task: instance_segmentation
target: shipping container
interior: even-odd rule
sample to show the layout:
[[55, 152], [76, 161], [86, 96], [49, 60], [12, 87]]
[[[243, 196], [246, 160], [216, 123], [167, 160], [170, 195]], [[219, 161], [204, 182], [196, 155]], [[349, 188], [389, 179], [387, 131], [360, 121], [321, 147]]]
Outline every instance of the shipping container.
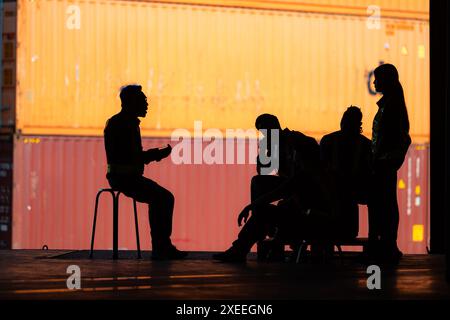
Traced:
[[1, 39], [0, 54], [1, 58], [0, 63], [0, 81], [1, 85], [0, 96], [0, 134], [13, 133], [15, 126], [15, 105], [16, 83], [16, 22], [17, 10], [16, 3], [12, 2], [3, 3], [1, 0], [0, 9], [0, 28], [2, 36]]
[[[13, 248], [40, 248], [45, 245], [52, 249], [89, 249], [96, 191], [108, 185], [105, 178], [106, 164], [103, 139], [98, 137], [59, 137], [31, 136], [15, 139], [15, 164], [13, 210]], [[226, 249], [238, 234], [237, 216], [250, 199], [250, 181], [256, 170], [253, 164], [207, 164], [204, 160], [198, 164], [176, 164], [169, 158], [146, 167], [145, 175], [157, 181], [172, 192], [176, 199], [175, 204], [173, 238], [175, 244], [185, 250], [217, 251]], [[414, 145], [410, 149], [403, 167], [399, 172], [399, 205], [400, 209], [399, 246], [406, 253], [426, 253], [428, 226], [427, 220], [428, 212], [427, 194], [428, 190], [428, 148], [423, 145]], [[132, 200], [122, 196], [120, 203], [119, 224], [119, 247], [125, 249], [136, 249], [132, 205]], [[101, 200], [96, 237], [96, 249], [108, 249], [112, 248], [112, 210], [110, 196], [105, 195]], [[147, 205], [139, 204], [138, 210], [141, 244], [144, 249], [150, 249], [148, 213]], [[252, 156], [249, 140], [233, 139], [235, 163], [238, 158], [238, 150], [246, 150], [246, 163]], [[174, 142], [168, 139], [144, 138], [144, 148], [159, 147]], [[367, 235], [367, 210], [363, 208], [361, 212], [360, 236]], [[207, 142], [202, 142], [202, 150], [206, 150]]]
[[[398, 243], [401, 250], [405, 253], [427, 253], [429, 245], [429, 160], [429, 145], [411, 145], [402, 167], [398, 172], [398, 185], [397, 190], [400, 219], [398, 237]], [[366, 206], [360, 206], [360, 229], [359, 236], [368, 237], [368, 215]]]
[[[364, 134], [369, 137], [378, 97], [370, 84], [373, 79], [372, 71], [380, 62], [390, 62], [398, 67], [405, 92], [414, 143], [399, 174], [399, 203], [401, 214], [399, 233], [399, 246], [405, 253], [425, 253], [428, 239], [429, 47], [429, 0], [391, 0], [221, 1], [193, 0], [180, 1], [60, 0], [19, 0], [4, 3], [2, 26], [2, 46], [0, 124], [0, 239], [2, 248], [22, 248], [85, 249], [89, 247], [95, 196], [98, 189], [107, 186], [105, 175], [106, 160], [101, 136], [106, 120], [120, 109], [119, 88], [124, 84], [139, 83], [149, 97], [150, 113], [141, 123], [145, 148], [166, 145], [175, 129], [187, 129], [188, 134], [195, 134], [194, 125], [199, 120], [203, 129], [252, 128], [257, 115], [264, 112], [276, 113], [283, 125], [318, 138], [338, 129], [342, 112], [351, 104], [362, 107]], [[236, 216], [249, 200], [249, 184], [255, 169], [253, 164], [190, 164], [176, 165], [168, 160], [151, 165], [145, 173], [173, 192], [176, 197], [173, 240], [180, 248], [188, 250], [224, 250], [234, 240], [239, 230], [236, 224]], [[135, 249], [131, 200], [121, 197], [119, 243], [121, 248]], [[110, 198], [101, 199], [96, 248], [112, 248], [112, 223]], [[138, 205], [143, 249], [150, 249], [147, 207]], [[361, 207], [360, 235], [367, 235], [367, 208]], [[246, 148], [250, 140], [239, 139], [239, 146]]]
[[[51, 248], [84, 249], [89, 247], [96, 191], [101, 188], [108, 187], [106, 177], [106, 158], [102, 138], [77, 137], [56, 137], [34, 136], [15, 140], [14, 165], [15, 163], [14, 192], [13, 248], [41, 248], [44, 244]], [[146, 168], [145, 175], [153, 179], [171, 191], [176, 196], [173, 241], [182, 248], [190, 250], [203, 250], [222, 249], [229, 245], [238, 230], [236, 216], [249, 200], [249, 182], [255, 171], [253, 166], [240, 164], [228, 165], [186, 164], [174, 165], [169, 159], [153, 164]], [[96, 248], [112, 248], [112, 209], [110, 196], [104, 195], [101, 200], [96, 237]], [[119, 244], [121, 248], [135, 249], [134, 223], [131, 199], [123, 197], [120, 203], [120, 214]], [[149, 234], [148, 208], [143, 204], [138, 206], [142, 248], [150, 249]], [[167, 139], [147, 139], [143, 141], [144, 148], [161, 147], [171, 142]], [[237, 158], [238, 143], [242, 145], [242, 141], [235, 144]]]
[[11, 248], [12, 226], [12, 197], [13, 175], [12, 177], [13, 169], [13, 146], [12, 135], [8, 134], [0, 134], [0, 206], [0, 249], [6, 249]]
[[[298, 0], [293, 0], [289, 1], [283, 0], [265, 0], [261, 1], [257, 0], [218, 0], [214, 1], [208, 0], [184, 0], [175, 2], [184, 4], [199, 5], [216, 6], [240, 8], [267, 9], [271, 10], [298, 11], [318, 13], [351, 15], [366, 16], [370, 10], [376, 7], [381, 9], [385, 17], [421, 19], [428, 19], [429, 5], [428, 1], [416, 0], [410, 0], [406, 1], [402, 0], [312, 0], [308, 1]], [[172, 3], [175, 1], [169, 0], [158, 0], [159, 3]]]
[[[70, 1], [52, 0], [30, 1], [18, 1], [17, 32], [17, 128], [22, 134], [101, 135], [106, 118], [120, 109], [118, 90], [123, 84], [140, 83], [149, 98], [153, 114], [142, 122], [143, 136], [166, 137], [176, 128], [193, 129], [194, 121], [201, 120], [205, 128], [251, 128], [257, 114], [265, 112], [275, 113], [288, 126], [319, 138], [324, 134], [338, 129], [341, 113], [351, 104], [360, 106], [364, 114], [364, 132], [370, 135], [371, 121], [376, 111], [377, 96], [370, 85], [373, 69], [381, 62], [392, 62], [398, 67], [405, 92], [411, 124], [411, 134], [416, 143], [429, 141], [429, 26], [427, 0], [405, 1], [309, 1], [309, 6], [297, 1], [229, 1], [234, 7], [224, 5], [225, 1], [191, 1], [207, 5], [195, 5], [140, 1], [88, 0]], [[368, 5], [378, 4], [381, 12], [372, 12]], [[276, 10], [258, 9], [258, 3]], [[284, 6], [293, 6], [291, 11]]]

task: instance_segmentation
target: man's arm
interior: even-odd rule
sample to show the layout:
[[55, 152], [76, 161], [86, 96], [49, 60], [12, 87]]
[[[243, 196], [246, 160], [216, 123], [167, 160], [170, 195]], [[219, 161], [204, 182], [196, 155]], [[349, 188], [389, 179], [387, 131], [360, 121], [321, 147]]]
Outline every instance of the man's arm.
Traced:
[[153, 148], [145, 151], [143, 151], [143, 155], [144, 163], [148, 164], [153, 161], [159, 161], [169, 156], [171, 152], [172, 149], [170, 145], [166, 145], [168, 146], [162, 149], [157, 148]]
[[271, 167], [271, 163], [270, 162], [267, 164], [263, 164], [260, 159], [259, 154], [257, 157], [257, 174], [260, 175], [261, 175], [261, 172], [262, 168], [269, 168]]
[[296, 177], [291, 177], [282, 183], [276, 188], [262, 195], [253, 201], [242, 210], [238, 217], [238, 225], [241, 226], [242, 220], [247, 221], [250, 211], [254, 210], [257, 207], [265, 204], [269, 204], [275, 201], [280, 200], [285, 196], [285, 191]]
[[143, 151], [143, 155], [144, 163], [147, 164], [148, 164], [153, 161], [158, 161], [160, 160], [159, 153], [160, 155], [160, 151], [159, 148], [153, 148], [145, 151]]
[[258, 143], [258, 152], [256, 164], [257, 174], [261, 176], [261, 172], [262, 168], [270, 168], [271, 166], [271, 162], [266, 163], [262, 163], [261, 161], [261, 157], [266, 160], [271, 157], [271, 153], [270, 149], [271, 147], [267, 138], [268, 137], [263, 137]]

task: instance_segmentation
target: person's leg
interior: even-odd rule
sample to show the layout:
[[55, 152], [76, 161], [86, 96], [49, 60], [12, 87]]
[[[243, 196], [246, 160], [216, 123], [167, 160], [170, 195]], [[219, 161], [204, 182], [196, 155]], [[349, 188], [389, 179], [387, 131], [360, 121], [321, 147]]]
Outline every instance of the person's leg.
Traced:
[[261, 207], [257, 215], [253, 214], [244, 225], [239, 233], [237, 238], [229, 249], [224, 252], [213, 255], [214, 259], [226, 262], [244, 262], [253, 245], [258, 241], [264, 239], [273, 223], [273, 221], [276, 217], [278, 208], [273, 205], [266, 205], [268, 206]]
[[374, 201], [374, 207], [378, 225], [379, 235], [378, 258], [379, 258], [386, 262], [396, 262], [402, 255], [397, 246], [397, 235], [399, 223], [399, 213], [397, 199], [397, 172], [393, 169], [387, 168], [376, 173], [375, 178], [377, 182], [375, 184], [377, 196]]
[[251, 183], [250, 192], [251, 190], [251, 201], [255, 200], [259, 197], [267, 193], [272, 191], [281, 185], [285, 180], [284, 178], [278, 176], [270, 175], [257, 175], [252, 178]]
[[385, 222], [384, 228], [381, 236], [383, 244], [388, 252], [394, 254], [398, 251], [397, 244], [397, 237], [399, 222], [399, 212], [397, 198], [397, 172], [393, 170], [385, 173], [385, 200], [385, 212], [386, 214], [384, 218]]
[[[270, 217], [272, 217], [275, 206], [269, 204], [263, 205], [253, 210], [251, 216], [242, 228], [238, 235], [238, 237], [233, 243], [231, 247], [225, 252], [213, 255], [214, 259], [231, 262], [245, 261], [246, 256], [256, 242], [263, 239], [267, 234], [269, 225]], [[257, 175], [252, 178], [251, 185], [251, 201], [253, 201], [262, 195], [273, 190], [281, 184], [285, 180], [277, 176], [265, 175]]]
[[[274, 214], [277, 209], [275, 205], [266, 204], [254, 209], [252, 212], [251, 216], [238, 234], [238, 239], [233, 242], [233, 246], [237, 248], [241, 251], [248, 253], [253, 245], [258, 241], [264, 239], [268, 232], [270, 225], [269, 221]], [[284, 180], [284, 179], [277, 176], [269, 175], [257, 175], [252, 178], [251, 185], [251, 201], [253, 201], [264, 194], [273, 190], [279, 186]]]
[[149, 218], [152, 242], [152, 251], [163, 251], [172, 248], [170, 237], [172, 232], [172, 219], [175, 199], [172, 193], [152, 180], [142, 176], [135, 179], [127, 179], [115, 180], [113, 185], [125, 195], [134, 199], [139, 202], [145, 203], [149, 204]]
[[149, 211], [149, 217], [151, 229], [152, 242], [153, 248], [168, 248], [172, 246], [170, 238], [172, 233], [173, 212], [175, 199], [171, 192], [155, 183], [151, 188], [152, 195], [150, 200]]
[[384, 194], [383, 190], [384, 186], [382, 177], [382, 173], [374, 173], [371, 178], [371, 182], [370, 191], [368, 199], [368, 239], [369, 237], [368, 253], [371, 255], [377, 255], [378, 253], [381, 230], [382, 217], [383, 213], [383, 200]]
[[[170, 249], [173, 246], [170, 239], [172, 231], [172, 225], [174, 205], [175, 199], [172, 193], [155, 182], [149, 179], [143, 177], [139, 180], [142, 187], [142, 202], [146, 202], [149, 203], [149, 218], [151, 230], [152, 244], [152, 251], [156, 251], [160, 250], [162, 251]], [[135, 200], [140, 201], [138, 196]]]
[[258, 211], [258, 214], [253, 214], [244, 225], [238, 235], [238, 239], [233, 242], [233, 246], [240, 251], [247, 253], [251, 250], [252, 246], [258, 241], [263, 240], [268, 233], [270, 229], [273, 225], [275, 219], [278, 214], [278, 207], [274, 205], [261, 206]]

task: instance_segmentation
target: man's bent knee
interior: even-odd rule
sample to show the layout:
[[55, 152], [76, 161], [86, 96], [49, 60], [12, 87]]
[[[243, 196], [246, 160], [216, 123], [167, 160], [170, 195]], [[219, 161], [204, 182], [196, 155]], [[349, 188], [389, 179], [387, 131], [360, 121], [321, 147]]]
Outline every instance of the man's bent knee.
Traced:
[[169, 191], [167, 191], [167, 201], [171, 203], [172, 205], [175, 201], [175, 198], [173, 194]]
[[175, 201], [175, 197], [174, 196], [169, 190], [162, 188], [159, 193], [158, 196], [158, 200], [159, 200], [163, 203], [167, 204], [171, 204], [173, 205]]

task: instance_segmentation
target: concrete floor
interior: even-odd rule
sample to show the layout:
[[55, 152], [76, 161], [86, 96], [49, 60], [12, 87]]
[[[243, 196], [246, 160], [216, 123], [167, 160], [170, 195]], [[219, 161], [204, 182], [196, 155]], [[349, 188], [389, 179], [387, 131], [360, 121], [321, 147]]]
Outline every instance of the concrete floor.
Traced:
[[[134, 252], [121, 252], [121, 259], [112, 262], [110, 252], [97, 252], [94, 260], [88, 260], [86, 251], [63, 254], [69, 251], [15, 250], [2, 250], [0, 254], [0, 299], [84, 299], [88, 300], [107, 299], [151, 299], [214, 300], [219, 299], [250, 300], [334, 299], [450, 299], [450, 289], [445, 280], [445, 257], [433, 255], [406, 255], [397, 267], [381, 267], [381, 290], [368, 290], [366, 267], [355, 261], [354, 256], [345, 256], [342, 260], [335, 258], [324, 264], [302, 263], [304, 264], [258, 262], [253, 257], [245, 264], [228, 264], [216, 262], [210, 259], [211, 253], [192, 253], [189, 259], [182, 261], [163, 262], [149, 260], [149, 252], [145, 252], [142, 260], [134, 259]], [[67, 288], [66, 281], [69, 276], [66, 272], [69, 265], [78, 265], [81, 271], [81, 290], [71, 290]]]

